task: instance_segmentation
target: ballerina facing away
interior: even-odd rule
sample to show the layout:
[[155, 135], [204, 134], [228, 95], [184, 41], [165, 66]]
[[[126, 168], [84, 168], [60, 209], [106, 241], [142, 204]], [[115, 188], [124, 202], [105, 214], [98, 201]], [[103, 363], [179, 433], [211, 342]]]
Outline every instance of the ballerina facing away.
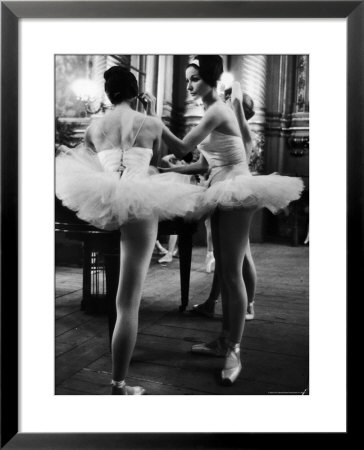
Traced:
[[157, 169], [151, 167], [151, 162], [155, 164], [158, 157], [162, 131], [162, 123], [159, 119], [137, 112], [133, 109], [138, 93], [137, 81], [132, 73], [118, 65], [105, 71], [105, 90], [114, 108], [92, 124], [86, 132], [85, 145], [75, 149], [63, 148], [56, 159], [56, 193], [64, 205], [75, 211], [80, 218], [101, 229], [114, 230], [120, 229], [120, 273], [116, 300], [117, 318], [112, 339], [112, 395], [137, 395], [144, 394], [144, 388], [127, 386], [125, 381], [136, 340], [139, 308], [143, 286], [157, 237], [158, 221], [191, 215], [195, 212], [204, 188], [188, 183], [189, 177], [177, 174], [156, 174]]

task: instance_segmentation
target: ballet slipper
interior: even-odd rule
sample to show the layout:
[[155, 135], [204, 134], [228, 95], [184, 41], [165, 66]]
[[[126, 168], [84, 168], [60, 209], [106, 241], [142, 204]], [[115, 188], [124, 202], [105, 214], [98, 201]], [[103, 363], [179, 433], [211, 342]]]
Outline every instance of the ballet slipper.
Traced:
[[254, 319], [255, 315], [254, 306], [254, 301], [250, 303], [248, 303], [247, 309], [247, 313], [245, 317], [246, 322], [247, 321], [250, 321]]
[[228, 386], [232, 385], [238, 377], [242, 369], [242, 365], [240, 359], [240, 346], [237, 342], [237, 344], [229, 344], [225, 360], [224, 368], [221, 372], [221, 380], [223, 385]]
[[112, 382], [112, 389], [111, 394], [114, 395], [144, 395], [146, 391], [143, 387], [139, 386], [134, 386], [134, 387], [126, 385], [125, 381], [121, 382]]
[[167, 252], [167, 254], [158, 260], [158, 263], [163, 264], [169, 263], [172, 262], [173, 258], [172, 254], [169, 252]]

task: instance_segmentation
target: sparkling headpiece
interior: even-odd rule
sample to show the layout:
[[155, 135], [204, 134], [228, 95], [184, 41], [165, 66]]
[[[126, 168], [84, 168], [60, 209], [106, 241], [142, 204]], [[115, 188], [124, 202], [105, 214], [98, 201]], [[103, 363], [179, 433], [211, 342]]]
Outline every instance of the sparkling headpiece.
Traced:
[[195, 60], [192, 60], [191, 64], [193, 64], [197, 66], [198, 67], [200, 67], [199, 60], [197, 59], [193, 59]]

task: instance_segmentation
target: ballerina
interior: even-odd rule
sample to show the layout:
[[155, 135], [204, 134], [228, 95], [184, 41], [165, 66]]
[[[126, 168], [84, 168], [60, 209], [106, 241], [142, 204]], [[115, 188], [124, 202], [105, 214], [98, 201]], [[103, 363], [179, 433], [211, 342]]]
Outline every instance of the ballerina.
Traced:
[[[198, 55], [186, 69], [186, 80], [187, 88], [193, 98], [201, 98], [204, 105], [205, 113], [200, 123], [187, 134], [182, 141], [172, 134], [167, 127], [163, 126], [162, 138], [177, 157], [181, 158], [197, 146], [200, 152], [200, 160], [189, 165], [165, 169], [165, 171], [186, 174], [203, 173], [209, 170], [209, 176], [206, 183], [207, 187], [200, 205], [201, 210], [209, 210], [211, 214], [211, 227], [217, 274], [220, 279], [223, 315], [222, 332], [214, 342], [194, 345], [191, 350], [195, 353], [225, 357], [220, 379], [224, 385], [230, 385], [236, 381], [242, 369], [240, 349], [247, 309], [247, 295], [246, 288], [242, 275], [242, 266], [248, 247], [250, 225], [255, 211], [259, 208], [265, 207], [275, 213], [300, 197], [304, 184], [300, 178], [281, 176], [277, 174], [254, 176], [249, 171], [240, 128], [234, 111], [220, 99], [216, 87], [223, 70], [222, 58], [217, 55]], [[242, 94], [236, 85], [231, 99], [234, 107], [241, 108]], [[149, 94], [145, 97], [154, 113], [153, 105], [155, 101]]]
[[[229, 89], [225, 90], [225, 101], [234, 111], [237, 117], [245, 149], [247, 162], [249, 162], [253, 146], [253, 141], [250, 127], [248, 121], [255, 115], [253, 99], [247, 94], [243, 94], [242, 108], [235, 103], [231, 103], [232, 90], [237, 91], [241, 86], [235, 81]], [[246, 253], [243, 264], [242, 272], [246, 288], [248, 301], [247, 312], [245, 319], [247, 321], [253, 320], [255, 316], [255, 312], [254, 308], [257, 279], [257, 274], [255, 264], [251, 253], [250, 242], [248, 242]], [[210, 318], [215, 317], [215, 308], [221, 292], [220, 284], [217, 272], [214, 272], [212, 286], [208, 297], [205, 302], [194, 305], [190, 312]], [[215, 259], [213, 255], [213, 249], [210, 218], [205, 220], [207, 242], [206, 271], [209, 273], [215, 264]]]
[[158, 221], [192, 214], [204, 188], [188, 183], [189, 176], [174, 174], [160, 174], [150, 164], [158, 161], [162, 130], [162, 122], [158, 119], [138, 112], [133, 109], [138, 93], [138, 87], [135, 75], [120, 66], [113, 66], [105, 72], [105, 90], [114, 108], [98, 120], [92, 123], [86, 132], [85, 145], [75, 149], [63, 148], [56, 159], [56, 193], [65, 206], [75, 211], [80, 218], [99, 228], [109, 230], [120, 230], [120, 268], [119, 283], [116, 298], [117, 318], [112, 339], [112, 395], [141, 395], [145, 393], [144, 388], [139, 386], [127, 386], [125, 382], [137, 335], [139, 306], [144, 283], [157, 237]]

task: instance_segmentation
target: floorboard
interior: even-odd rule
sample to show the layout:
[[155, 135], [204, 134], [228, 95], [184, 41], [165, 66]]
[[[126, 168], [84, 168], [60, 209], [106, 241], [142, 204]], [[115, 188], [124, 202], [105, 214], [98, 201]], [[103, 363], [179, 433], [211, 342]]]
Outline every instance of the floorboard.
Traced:
[[[229, 388], [221, 386], [218, 379], [223, 359], [219, 358], [198, 356], [191, 353], [191, 344], [214, 339], [221, 328], [221, 301], [217, 305], [215, 318], [211, 319], [197, 316], [189, 312], [179, 313], [180, 297], [179, 263], [176, 257], [171, 264], [162, 266], [157, 262], [158, 256], [154, 254], [150, 267], [141, 300], [139, 331], [127, 381], [131, 385], [139, 384], [145, 387], [149, 395], [295, 395], [303, 393], [308, 388], [309, 370], [309, 292], [308, 247], [294, 247], [272, 244], [252, 244], [252, 253], [258, 270], [258, 282], [255, 307], [256, 316], [254, 320], [246, 323], [241, 349], [243, 369], [236, 383]], [[104, 313], [90, 313], [79, 308], [82, 298], [82, 269], [75, 267], [56, 267], [55, 314], [55, 391], [57, 395], [110, 395], [111, 361], [107, 317]], [[193, 255], [191, 271], [190, 305], [204, 301], [208, 295], [214, 274], [205, 272], [204, 261], [206, 248], [193, 248]]]

